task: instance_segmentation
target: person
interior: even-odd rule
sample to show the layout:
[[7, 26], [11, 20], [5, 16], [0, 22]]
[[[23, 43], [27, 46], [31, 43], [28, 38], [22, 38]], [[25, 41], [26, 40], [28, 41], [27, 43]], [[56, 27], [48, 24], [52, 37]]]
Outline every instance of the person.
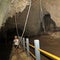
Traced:
[[19, 41], [18, 36], [14, 36], [14, 41], [13, 39], [14, 46], [16, 49], [19, 48]]

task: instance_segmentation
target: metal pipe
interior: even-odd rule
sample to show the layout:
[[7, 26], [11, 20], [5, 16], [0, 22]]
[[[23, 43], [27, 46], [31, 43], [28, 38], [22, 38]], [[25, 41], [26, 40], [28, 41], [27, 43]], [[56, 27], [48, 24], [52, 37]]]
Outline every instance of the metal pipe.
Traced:
[[57, 56], [48, 52], [43, 50], [39, 48], [38, 49], [38, 50], [49, 57], [50, 57], [56, 60], [60, 60], [60, 57]]

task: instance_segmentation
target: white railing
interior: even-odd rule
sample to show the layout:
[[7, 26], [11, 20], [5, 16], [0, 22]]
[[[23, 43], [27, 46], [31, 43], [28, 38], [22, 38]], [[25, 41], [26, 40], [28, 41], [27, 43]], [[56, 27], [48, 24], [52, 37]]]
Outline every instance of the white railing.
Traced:
[[[34, 45], [33, 45], [29, 43], [29, 38], [24, 39], [26, 38], [22, 38], [21, 43], [23, 47], [23, 49], [27, 51], [27, 54], [28, 56], [31, 55], [37, 60], [41, 60], [40, 53], [40, 52], [44, 54], [50, 58], [54, 60], [60, 60], [60, 57], [57, 56], [48, 52], [44, 50], [40, 49], [40, 41], [38, 39], [34, 40]], [[31, 47], [35, 50], [34, 53], [35, 51], [35, 56], [30, 50], [30, 46]]]

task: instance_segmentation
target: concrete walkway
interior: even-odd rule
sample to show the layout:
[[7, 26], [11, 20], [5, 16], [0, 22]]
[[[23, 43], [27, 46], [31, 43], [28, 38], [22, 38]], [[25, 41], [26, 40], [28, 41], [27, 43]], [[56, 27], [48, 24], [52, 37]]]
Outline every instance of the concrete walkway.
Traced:
[[27, 56], [26, 52], [20, 47], [20, 48], [16, 50], [13, 48], [12, 49], [10, 57], [10, 60], [34, 60], [31, 56]]

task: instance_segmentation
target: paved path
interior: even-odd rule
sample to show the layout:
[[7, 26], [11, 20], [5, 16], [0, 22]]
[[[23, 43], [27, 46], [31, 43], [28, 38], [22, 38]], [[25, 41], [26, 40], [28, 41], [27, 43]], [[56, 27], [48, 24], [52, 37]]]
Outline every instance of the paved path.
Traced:
[[10, 60], [33, 60], [31, 56], [28, 57], [25, 51], [20, 47], [18, 50], [15, 50], [13, 47], [12, 50], [10, 57]]

